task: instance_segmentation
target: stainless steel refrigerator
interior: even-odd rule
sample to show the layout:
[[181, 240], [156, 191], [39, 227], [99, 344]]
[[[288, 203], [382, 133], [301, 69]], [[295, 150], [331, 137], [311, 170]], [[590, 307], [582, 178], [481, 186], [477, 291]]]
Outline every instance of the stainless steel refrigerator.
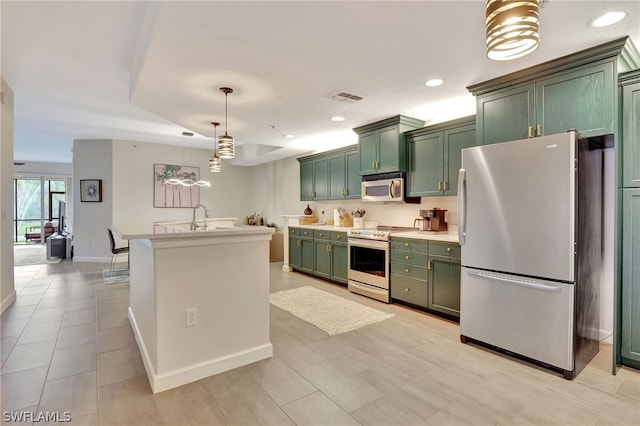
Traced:
[[459, 226], [462, 272], [461, 283], [460, 330], [461, 342], [474, 341], [562, 372], [565, 378], [573, 379], [598, 351], [599, 335], [599, 291], [601, 278], [602, 240], [602, 149], [607, 138], [580, 139], [573, 132], [463, 149], [458, 188]]

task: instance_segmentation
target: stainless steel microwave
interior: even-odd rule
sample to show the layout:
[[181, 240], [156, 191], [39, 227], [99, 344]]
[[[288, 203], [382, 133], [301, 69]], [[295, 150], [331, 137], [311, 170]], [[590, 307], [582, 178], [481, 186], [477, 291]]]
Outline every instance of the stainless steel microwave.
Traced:
[[397, 201], [401, 202], [404, 201], [404, 183], [405, 181], [404, 174], [399, 172], [374, 175], [362, 176], [362, 184], [361, 199], [364, 201], [373, 201], [382, 202]]

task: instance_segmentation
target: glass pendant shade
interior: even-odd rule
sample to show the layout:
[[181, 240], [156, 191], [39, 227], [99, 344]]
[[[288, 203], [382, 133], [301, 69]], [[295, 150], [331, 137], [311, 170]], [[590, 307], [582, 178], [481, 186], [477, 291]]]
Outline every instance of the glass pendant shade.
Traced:
[[539, 5], [542, 0], [486, 0], [486, 41], [487, 55], [490, 59], [499, 61], [519, 58], [532, 52], [539, 46]]
[[210, 156], [209, 163], [209, 168], [210, 172], [221, 172], [222, 170], [222, 166], [220, 157], [219, 157], [215, 154], [214, 154]]
[[218, 139], [218, 145], [217, 150], [219, 158], [230, 159], [235, 157], [235, 145], [234, 138], [226, 133]]

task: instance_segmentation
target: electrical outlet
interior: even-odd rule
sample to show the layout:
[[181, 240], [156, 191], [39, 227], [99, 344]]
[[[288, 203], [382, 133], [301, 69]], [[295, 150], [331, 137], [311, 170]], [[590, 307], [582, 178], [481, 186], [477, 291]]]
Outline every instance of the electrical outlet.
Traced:
[[185, 324], [187, 327], [191, 326], [195, 326], [197, 323], [197, 309], [195, 308], [190, 308], [185, 311]]

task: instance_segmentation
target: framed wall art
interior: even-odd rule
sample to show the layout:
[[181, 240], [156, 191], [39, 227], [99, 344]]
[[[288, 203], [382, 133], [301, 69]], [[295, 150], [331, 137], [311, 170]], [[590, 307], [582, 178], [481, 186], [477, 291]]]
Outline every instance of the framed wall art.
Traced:
[[159, 208], [191, 208], [199, 204], [199, 187], [195, 184], [199, 179], [199, 167], [162, 164], [154, 164], [154, 207]]
[[102, 179], [80, 179], [80, 202], [102, 202]]

